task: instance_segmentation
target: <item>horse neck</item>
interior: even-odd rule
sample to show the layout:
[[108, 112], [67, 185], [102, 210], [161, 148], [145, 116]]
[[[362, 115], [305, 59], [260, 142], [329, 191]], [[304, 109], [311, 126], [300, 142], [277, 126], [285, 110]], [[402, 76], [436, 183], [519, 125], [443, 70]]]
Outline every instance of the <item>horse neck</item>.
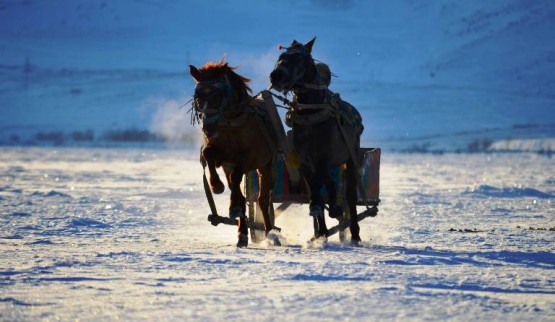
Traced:
[[242, 104], [248, 101], [252, 98], [252, 96], [248, 94], [249, 93], [245, 90], [240, 90], [238, 91], [234, 91], [233, 95], [232, 96], [231, 106], [235, 106], [244, 105]]
[[302, 90], [298, 91], [294, 91], [297, 103], [304, 104], [321, 104], [325, 103], [326, 95], [326, 90], [322, 90], [308, 89], [302, 88]]
[[[319, 104], [326, 103], [327, 89], [315, 89], [307, 88], [301, 85], [294, 87], [293, 91], [296, 97], [296, 101], [301, 104]], [[314, 63], [312, 62], [309, 69], [307, 79], [304, 83], [308, 84], [312, 84], [319, 85], [317, 79], [317, 71]]]
[[235, 109], [244, 103], [252, 98], [248, 91], [248, 87], [239, 80], [239, 76], [230, 71], [229, 70], [225, 76], [225, 81], [227, 85], [231, 90], [230, 100], [227, 101], [227, 105], [226, 107]]
[[224, 107], [224, 111], [222, 116], [225, 118], [232, 118], [236, 117], [244, 112], [248, 103], [252, 97], [245, 89], [236, 89], [234, 87], [231, 96], [231, 98]]

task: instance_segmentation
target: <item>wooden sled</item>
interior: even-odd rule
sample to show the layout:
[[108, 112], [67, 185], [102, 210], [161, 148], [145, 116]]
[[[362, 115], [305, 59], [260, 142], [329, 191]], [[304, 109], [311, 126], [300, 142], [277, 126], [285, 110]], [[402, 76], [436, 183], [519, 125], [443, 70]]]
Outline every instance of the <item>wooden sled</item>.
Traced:
[[[276, 181], [271, 195], [270, 212], [271, 219], [275, 224], [275, 218], [284, 213], [287, 208], [293, 204], [309, 204], [309, 191], [307, 185], [298, 175], [298, 169], [288, 169], [283, 158], [278, 158], [273, 170]], [[381, 150], [377, 148], [363, 148], [360, 172], [363, 185], [366, 191], [369, 202], [368, 207], [356, 215], [359, 222], [366, 218], [376, 216], [378, 212], [379, 198], [379, 174]], [[262, 213], [257, 203], [258, 189], [258, 175], [256, 171], [248, 172], [244, 179], [244, 193], [247, 200], [248, 216], [247, 224], [250, 230], [251, 240], [256, 243], [265, 240]], [[342, 220], [328, 230], [328, 237], [338, 233], [341, 241], [347, 240], [350, 215], [348, 207], [344, 207], [345, 211]], [[236, 221], [228, 218], [211, 214], [207, 219], [214, 225], [222, 224], [237, 225]], [[338, 191], [343, 191], [344, 178], [342, 169], [338, 167], [332, 170], [336, 179]], [[357, 202], [358, 206], [366, 206], [360, 194]], [[322, 194], [326, 197], [325, 187]], [[274, 209], [274, 203], [280, 204]], [[340, 198], [338, 205], [343, 202]], [[337, 194], [341, 198], [343, 194]]]

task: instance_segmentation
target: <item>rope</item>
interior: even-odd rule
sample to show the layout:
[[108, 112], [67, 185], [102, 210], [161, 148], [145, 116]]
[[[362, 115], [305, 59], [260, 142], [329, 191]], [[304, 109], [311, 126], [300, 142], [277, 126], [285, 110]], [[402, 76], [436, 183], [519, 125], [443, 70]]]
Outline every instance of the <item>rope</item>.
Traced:
[[287, 106], [281, 106], [276, 104], [276, 106], [277, 106], [290, 110], [292, 109], [294, 104], [289, 100], [285, 97], [271, 92], [271, 87], [266, 90], [272, 95], [272, 96], [279, 100]]

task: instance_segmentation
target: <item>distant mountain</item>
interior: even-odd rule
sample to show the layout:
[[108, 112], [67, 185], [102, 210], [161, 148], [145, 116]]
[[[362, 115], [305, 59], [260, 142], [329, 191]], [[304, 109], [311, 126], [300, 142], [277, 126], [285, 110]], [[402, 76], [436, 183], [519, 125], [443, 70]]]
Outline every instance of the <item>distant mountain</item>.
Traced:
[[[178, 108], [189, 100], [194, 85], [187, 73], [189, 64], [198, 65], [224, 57], [242, 73], [253, 80], [253, 87], [257, 92], [268, 86], [267, 78], [279, 53], [276, 48], [278, 44], [286, 45], [294, 39], [305, 41], [317, 35], [314, 56], [330, 65], [337, 77], [332, 80], [332, 88], [361, 110], [366, 124], [363, 140], [365, 144], [400, 150], [418, 146], [448, 150], [466, 149], [475, 140], [504, 140], [514, 138], [555, 137], [555, 22], [555, 1], [447, 1], [417, 2], [412, 0], [389, 2], [346, 0], [264, 1], [196, 0], [184, 2], [147, 0], [97, 1], [48, 1], [0, 1], [0, 141], [5, 143], [15, 136], [21, 139], [36, 137], [38, 133], [92, 131], [99, 134], [130, 129], [143, 129], [169, 137], [184, 137], [195, 131], [188, 123], [187, 108]], [[494, 129], [502, 129], [502, 136], [487, 137]], [[474, 133], [465, 139], [451, 140], [461, 133]]]

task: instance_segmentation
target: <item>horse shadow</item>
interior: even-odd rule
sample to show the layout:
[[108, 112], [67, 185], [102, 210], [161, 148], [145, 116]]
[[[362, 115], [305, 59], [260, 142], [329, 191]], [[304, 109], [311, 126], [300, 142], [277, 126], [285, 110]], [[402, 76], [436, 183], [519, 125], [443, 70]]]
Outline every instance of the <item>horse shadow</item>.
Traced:
[[478, 267], [491, 267], [511, 265], [516, 265], [531, 268], [538, 268], [551, 270], [555, 269], [555, 253], [544, 251], [531, 252], [503, 250], [495, 251], [468, 251], [438, 250], [428, 247], [421, 249], [398, 246], [373, 246], [372, 248], [376, 251], [384, 253], [399, 253], [406, 256], [401, 259], [390, 259], [381, 261], [385, 264], [396, 265], [459, 265], [463, 264], [472, 265]]

